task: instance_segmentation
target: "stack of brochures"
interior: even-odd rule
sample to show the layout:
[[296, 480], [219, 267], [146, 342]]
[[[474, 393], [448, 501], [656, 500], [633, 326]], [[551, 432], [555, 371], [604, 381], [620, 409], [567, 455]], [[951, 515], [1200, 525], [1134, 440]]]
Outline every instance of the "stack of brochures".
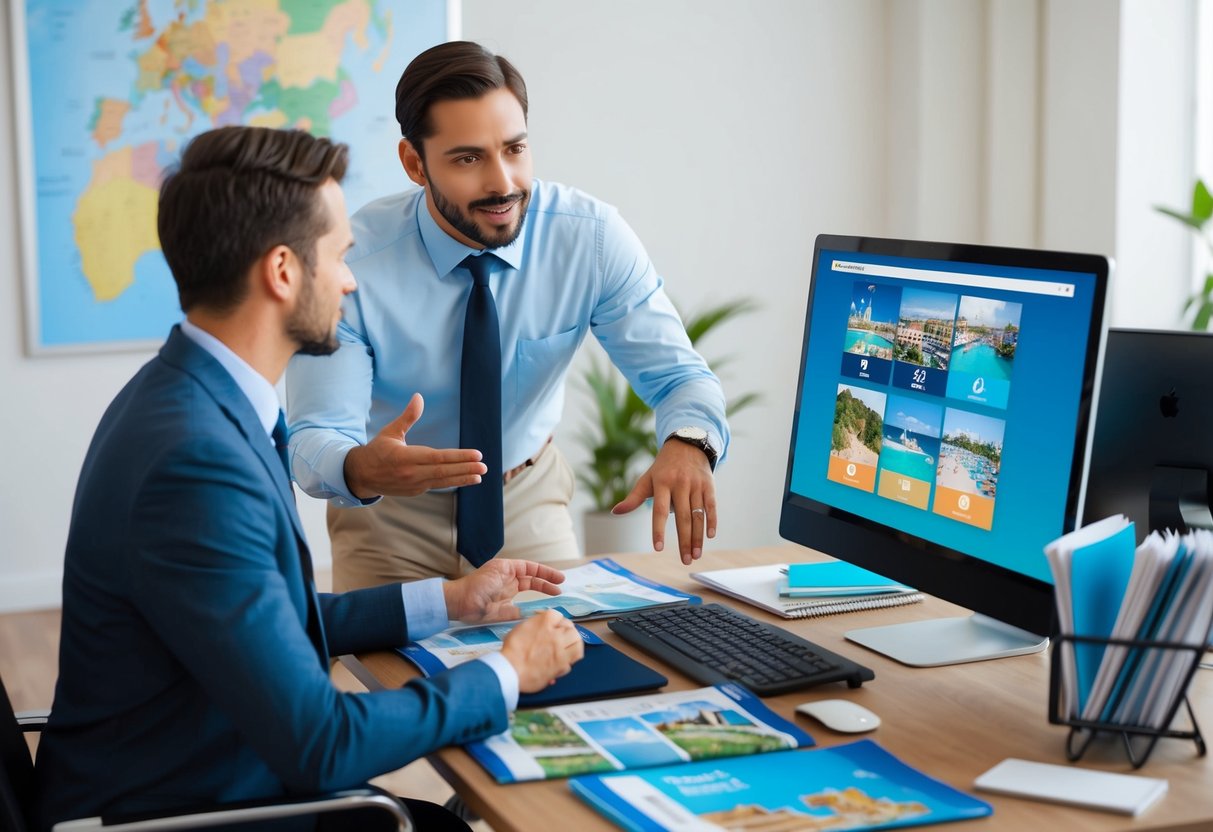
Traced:
[[[1061, 646], [1061, 708], [1072, 719], [1158, 730], [1166, 729], [1213, 626], [1213, 533], [1201, 530], [1183, 534], [1153, 532], [1136, 547], [1134, 525], [1122, 516], [1114, 516], [1070, 533], [1045, 547], [1054, 579], [1060, 629], [1063, 634], [1129, 641], [1133, 644], [1109, 644], [1102, 641], [1065, 641]], [[1165, 648], [1158, 645], [1190, 645], [1192, 649]]]
[[814, 617], [854, 611], [903, 605], [922, 601], [923, 595], [914, 589], [841, 560], [816, 563], [743, 567], [692, 573], [693, 579], [717, 591], [785, 618]]

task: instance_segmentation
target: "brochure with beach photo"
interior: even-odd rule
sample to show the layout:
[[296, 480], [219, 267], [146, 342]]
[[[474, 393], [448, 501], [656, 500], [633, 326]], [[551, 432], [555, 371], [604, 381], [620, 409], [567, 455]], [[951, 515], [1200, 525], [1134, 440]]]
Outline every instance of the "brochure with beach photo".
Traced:
[[599, 559], [584, 565], [563, 570], [565, 581], [560, 585], [561, 595], [549, 596], [532, 593], [530, 598], [514, 602], [525, 617], [545, 609], [555, 609], [567, 618], [578, 621], [606, 618], [635, 610], [700, 603], [700, 598], [639, 576], [610, 559]]
[[634, 832], [661, 832], [665, 830], [842, 830], [889, 829], [977, 818], [992, 814], [992, 807], [905, 764], [870, 739], [834, 747], [659, 768], [633, 773], [582, 776], [569, 781], [573, 792], [618, 826]]
[[808, 734], [770, 710], [748, 691], [732, 683], [699, 689], [514, 712], [508, 731], [464, 747], [500, 784], [666, 765], [808, 747], [815, 743]]

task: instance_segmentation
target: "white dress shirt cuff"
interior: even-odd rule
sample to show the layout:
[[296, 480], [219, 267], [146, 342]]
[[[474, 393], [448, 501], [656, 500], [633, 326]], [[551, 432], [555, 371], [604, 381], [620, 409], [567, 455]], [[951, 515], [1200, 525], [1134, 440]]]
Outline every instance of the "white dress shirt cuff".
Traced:
[[499, 651], [485, 655], [479, 659], [490, 667], [497, 676], [500, 684], [503, 698], [508, 712], [513, 712], [517, 707], [520, 694], [519, 687], [519, 679], [517, 673], [510, 662]]
[[400, 584], [404, 605], [406, 625], [410, 641], [417, 641], [446, 629], [449, 623], [442, 578], [432, 578]]

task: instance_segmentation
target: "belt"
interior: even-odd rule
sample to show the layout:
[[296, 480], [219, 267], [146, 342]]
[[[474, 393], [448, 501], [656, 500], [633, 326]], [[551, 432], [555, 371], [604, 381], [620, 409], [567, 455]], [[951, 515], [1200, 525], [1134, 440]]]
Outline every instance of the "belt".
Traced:
[[514, 478], [520, 474], [527, 468], [533, 466], [543, 454], [552, 442], [553, 437], [549, 436], [539, 450], [532, 456], [519, 465], [504, 472], [503, 477], [503, 484], [507, 484]]

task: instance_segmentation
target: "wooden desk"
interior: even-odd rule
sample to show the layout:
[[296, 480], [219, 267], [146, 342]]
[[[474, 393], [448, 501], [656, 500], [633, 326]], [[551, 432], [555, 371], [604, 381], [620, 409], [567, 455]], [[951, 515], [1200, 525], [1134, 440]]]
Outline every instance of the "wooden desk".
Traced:
[[[750, 615], [772, 621], [875, 670], [876, 678], [853, 692], [839, 683], [763, 700], [773, 710], [796, 721], [824, 747], [857, 739], [857, 735], [840, 735], [794, 713], [795, 704], [814, 698], [850, 697], [880, 715], [883, 725], [869, 736], [911, 765], [955, 787], [971, 792], [975, 778], [1008, 756], [1065, 765], [1064, 745], [1067, 728], [1047, 723], [1048, 658], [1046, 653], [937, 668], [909, 668], [843, 639], [843, 632], [852, 628], [961, 614], [966, 611], [935, 598], [920, 605], [785, 622], [756, 608], [738, 605]], [[973, 792], [996, 807], [993, 817], [946, 826], [950, 830], [1093, 830], [1126, 829], [1213, 830], [1213, 766], [1209, 757], [1197, 758], [1193, 742], [1162, 738], [1140, 774], [1170, 780], [1169, 794], [1139, 819]], [[610, 830], [617, 829], [573, 795], [563, 780], [499, 786], [462, 749], [447, 749], [429, 759], [472, 808], [498, 832], [518, 830]], [[668, 553], [615, 556], [615, 560], [637, 573], [713, 601], [735, 603], [690, 580], [689, 571], [812, 559], [810, 551], [788, 545], [740, 551], [709, 552], [689, 570]], [[418, 674], [395, 653], [373, 653], [342, 659], [367, 688], [398, 687]], [[1206, 731], [1213, 730], [1213, 671], [1199, 670], [1189, 692], [1196, 716]], [[1100, 740], [1088, 750], [1082, 766], [1132, 774], [1120, 744]], [[700, 686], [638, 651], [606, 629], [605, 621], [588, 625], [615, 646], [661, 669], [670, 679], [669, 691]]]

